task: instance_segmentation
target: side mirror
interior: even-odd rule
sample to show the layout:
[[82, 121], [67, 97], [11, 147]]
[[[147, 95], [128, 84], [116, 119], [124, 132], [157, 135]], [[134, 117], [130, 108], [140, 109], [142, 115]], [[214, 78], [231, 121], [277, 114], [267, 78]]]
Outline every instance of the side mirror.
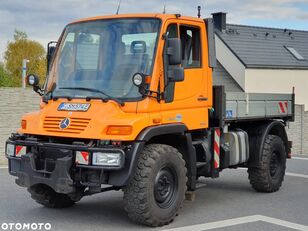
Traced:
[[40, 87], [39, 84], [39, 80], [38, 76], [37, 76], [33, 74], [29, 74], [26, 78], [26, 83], [31, 86], [32, 86], [34, 91], [36, 92], [41, 96], [43, 95], [43, 91]]
[[171, 65], [177, 65], [181, 64], [182, 58], [182, 51], [181, 40], [178, 38], [168, 38], [167, 41], [167, 46], [168, 64]]
[[56, 48], [57, 42], [51, 41], [53, 42], [49, 42], [47, 48], [47, 58], [46, 56], [47, 62], [47, 73], [49, 72], [49, 68], [54, 54]]
[[168, 70], [168, 80], [171, 82], [179, 82], [184, 81], [184, 68], [179, 66], [170, 66]]

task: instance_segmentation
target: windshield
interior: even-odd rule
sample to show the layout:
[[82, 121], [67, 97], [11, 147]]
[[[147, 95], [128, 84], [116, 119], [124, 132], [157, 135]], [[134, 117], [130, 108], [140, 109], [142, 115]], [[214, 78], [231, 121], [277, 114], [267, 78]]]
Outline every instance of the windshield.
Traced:
[[56, 55], [52, 65], [46, 87], [47, 92], [53, 90], [53, 97], [59, 97], [63, 96], [72, 98], [95, 97], [100, 97], [104, 98], [108, 97], [127, 99], [138, 98], [141, 96], [137, 88], [132, 82], [132, 78], [135, 73], [142, 73], [147, 75], [151, 75], [160, 25], [160, 20], [156, 19], [147, 19], [123, 19], [101, 20], [68, 25], [65, 30]]

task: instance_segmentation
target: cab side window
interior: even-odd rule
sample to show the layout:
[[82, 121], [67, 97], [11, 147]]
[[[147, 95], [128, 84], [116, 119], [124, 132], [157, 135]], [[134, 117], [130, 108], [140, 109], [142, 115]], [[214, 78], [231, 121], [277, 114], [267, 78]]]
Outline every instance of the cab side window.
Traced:
[[180, 37], [182, 45], [182, 66], [185, 68], [194, 68], [201, 67], [201, 54], [200, 33], [200, 29], [196, 27], [182, 26], [180, 26]]

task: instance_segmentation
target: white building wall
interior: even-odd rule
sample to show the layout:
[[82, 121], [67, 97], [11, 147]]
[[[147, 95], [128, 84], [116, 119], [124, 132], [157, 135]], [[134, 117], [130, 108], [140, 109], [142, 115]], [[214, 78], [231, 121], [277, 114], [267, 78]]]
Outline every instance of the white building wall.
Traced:
[[212, 74], [213, 86], [222, 85], [225, 87], [225, 91], [230, 92], [243, 92], [243, 90], [239, 85], [233, 78], [217, 60], [217, 64], [216, 66], [213, 70]]
[[[217, 36], [215, 38], [217, 60], [220, 62], [213, 74], [213, 84], [223, 85], [227, 85], [227, 91], [241, 91], [241, 87], [245, 92], [252, 93], [284, 93], [291, 94], [293, 86], [295, 87], [296, 101], [296, 106], [295, 121], [290, 123], [289, 127], [287, 130], [289, 138], [293, 143], [292, 154], [308, 154], [308, 76], [308, 70], [298, 70], [276, 69], [260, 69], [246, 68], [241, 62]], [[232, 79], [236, 82], [232, 85], [230, 79]], [[230, 86], [234, 86], [238, 84], [238, 89]]]
[[241, 62], [230, 50], [217, 35], [215, 35], [215, 39], [216, 57], [219, 62], [227, 71], [234, 79], [239, 85], [242, 89], [245, 89], [245, 67]]
[[301, 70], [269, 69], [245, 69], [245, 92], [254, 93], [291, 93], [293, 85], [295, 88], [296, 100], [296, 104], [305, 104], [305, 110], [308, 110], [308, 70]]

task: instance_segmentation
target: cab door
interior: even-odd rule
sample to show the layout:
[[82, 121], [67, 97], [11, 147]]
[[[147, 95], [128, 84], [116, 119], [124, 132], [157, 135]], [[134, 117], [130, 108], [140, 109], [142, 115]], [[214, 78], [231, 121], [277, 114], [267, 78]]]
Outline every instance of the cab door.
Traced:
[[203, 47], [205, 36], [205, 27], [204, 23], [196, 21], [177, 20], [177, 22], [171, 22], [165, 26], [167, 37], [171, 36], [180, 38], [182, 49], [182, 61], [181, 65], [184, 69], [184, 81], [173, 83], [166, 83], [165, 88], [165, 99], [162, 103], [162, 118], [164, 123], [177, 122], [185, 123], [189, 129], [196, 129], [208, 127], [208, 109], [211, 105], [211, 90], [209, 90], [211, 78], [208, 68], [204, 67], [207, 66], [207, 55], [205, 55], [207, 47]]

